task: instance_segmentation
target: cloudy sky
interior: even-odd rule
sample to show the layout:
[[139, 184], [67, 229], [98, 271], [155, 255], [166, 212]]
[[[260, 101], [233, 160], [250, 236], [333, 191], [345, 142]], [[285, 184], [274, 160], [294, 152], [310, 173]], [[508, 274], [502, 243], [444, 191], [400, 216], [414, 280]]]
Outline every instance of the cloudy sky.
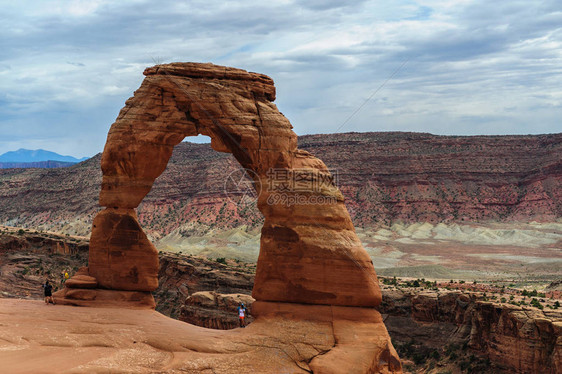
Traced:
[[212, 62], [267, 74], [275, 80], [277, 88], [277, 106], [289, 118], [298, 134], [361, 131], [414, 131], [438, 134], [528, 134], [562, 132], [562, 1], [487, 0], [353, 1], [320, 0], [220, 1], [144, 0], [24, 1], [0, 0], [0, 153], [21, 148], [41, 148], [75, 156], [90, 156], [102, 150], [108, 129], [126, 100], [141, 83], [145, 66], [174, 61]]

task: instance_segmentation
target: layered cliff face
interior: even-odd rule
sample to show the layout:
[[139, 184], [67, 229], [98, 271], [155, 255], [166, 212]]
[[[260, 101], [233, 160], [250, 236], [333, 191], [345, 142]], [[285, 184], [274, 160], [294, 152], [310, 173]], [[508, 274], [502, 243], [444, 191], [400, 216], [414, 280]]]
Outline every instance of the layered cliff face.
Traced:
[[[391, 222], [424, 222], [525, 221], [552, 221], [562, 216], [562, 134], [530, 136], [439, 136], [415, 133], [348, 133], [299, 136], [299, 147], [322, 159], [337, 178], [337, 183], [346, 197], [346, 204], [355, 226], [370, 227]], [[214, 151], [206, 144], [182, 143], [175, 147], [167, 169], [155, 182], [152, 190], [138, 207], [138, 218], [150, 237], [157, 239], [170, 233], [188, 236], [245, 225], [258, 231], [264, 221], [255, 204], [239, 204], [225, 193], [225, 176], [239, 169], [239, 165], [231, 155]], [[50, 170], [0, 169], [0, 222], [17, 226], [53, 228], [58, 231], [84, 235], [89, 233], [94, 214], [98, 211], [97, 200], [101, 178], [100, 155], [70, 168]]]
[[9, 226], [27, 227], [84, 236], [89, 235], [93, 218], [98, 209], [99, 187], [101, 178], [100, 159], [99, 155], [81, 163], [66, 168], [46, 169], [0, 169], [0, 223]]
[[562, 134], [531, 136], [436, 136], [428, 134], [406, 133], [361, 134], [347, 134], [336, 148], [330, 140], [319, 135], [303, 137], [300, 143], [310, 152], [321, 155], [329, 167], [337, 168], [343, 193], [351, 198], [347, 205], [355, 212], [354, 222], [361, 226], [383, 221], [426, 222], [537, 220], [550, 221], [562, 216]]
[[486, 356], [495, 367], [507, 373], [543, 373], [554, 374], [562, 371], [562, 312], [555, 310], [531, 308], [489, 301], [485, 301], [481, 293], [471, 293], [441, 290], [437, 292], [429, 291], [421, 292], [398, 290], [384, 290], [383, 301], [380, 308], [394, 343], [400, 347], [414, 341], [427, 349], [440, 349], [445, 346], [465, 346]]
[[0, 297], [19, 298], [41, 298], [43, 294], [42, 285], [48, 278], [56, 289], [61, 287], [61, 276], [66, 271], [72, 274], [87, 262], [88, 242], [87, 238], [58, 235], [53, 233], [37, 232], [33, 230], [16, 229], [0, 226]]
[[472, 316], [472, 324], [469, 345], [475, 349], [488, 353], [490, 359], [507, 368], [513, 368], [514, 372], [523, 373], [531, 372], [538, 373], [558, 373], [562, 371], [562, 313], [550, 311], [545, 312], [534, 309], [527, 310], [514, 306], [499, 306], [492, 303], [481, 302], [476, 304]]

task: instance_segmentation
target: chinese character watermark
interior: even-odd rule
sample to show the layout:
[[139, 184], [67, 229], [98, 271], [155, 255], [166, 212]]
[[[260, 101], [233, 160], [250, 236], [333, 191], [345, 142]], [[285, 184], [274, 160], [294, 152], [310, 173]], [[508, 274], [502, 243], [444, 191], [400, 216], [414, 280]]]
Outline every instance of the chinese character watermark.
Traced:
[[[276, 168], [270, 168], [266, 173], [266, 179], [264, 187], [267, 192], [267, 203], [271, 205], [283, 205], [287, 206], [300, 205], [332, 204], [337, 203], [337, 199], [333, 192], [337, 188], [338, 178], [337, 170], [323, 170], [302, 168], [298, 169]], [[255, 203], [261, 192], [259, 178], [255, 172], [249, 169], [238, 169], [227, 176], [224, 189], [227, 198], [235, 203], [243, 206]]]

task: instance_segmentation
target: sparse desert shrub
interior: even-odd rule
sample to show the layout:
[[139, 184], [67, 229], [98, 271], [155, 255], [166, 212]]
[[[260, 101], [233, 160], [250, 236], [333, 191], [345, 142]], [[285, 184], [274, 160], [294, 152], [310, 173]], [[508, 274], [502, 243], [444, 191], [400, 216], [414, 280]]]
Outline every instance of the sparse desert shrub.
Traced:
[[543, 309], [544, 309], [543, 305], [535, 298], [533, 298], [530, 303], [530, 305], [537, 308], [542, 310]]

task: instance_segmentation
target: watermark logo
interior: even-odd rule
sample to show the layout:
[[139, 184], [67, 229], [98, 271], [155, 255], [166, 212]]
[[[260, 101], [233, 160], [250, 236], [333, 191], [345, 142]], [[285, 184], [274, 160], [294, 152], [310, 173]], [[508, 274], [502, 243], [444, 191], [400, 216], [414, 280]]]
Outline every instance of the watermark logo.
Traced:
[[334, 204], [338, 201], [335, 196], [324, 194], [328, 191], [332, 190], [337, 186], [338, 178], [337, 170], [323, 171], [316, 169], [294, 169], [272, 168], [267, 171], [267, 191], [270, 193], [266, 202], [271, 205], [283, 205], [287, 206], [302, 205]]
[[269, 195], [267, 201], [268, 205], [284, 205], [288, 207], [295, 205], [316, 205], [333, 204], [337, 203], [337, 199], [333, 196], [313, 195], [294, 194], [284, 193], [274, 193]]
[[316, 169], [297, 169], [271, 168], [266, 172], [267, 180], [267, 188], [268, 192], [274, 192], [319, 193], [326, 189], [334, 187], [338, 185], [338, 174], [336, 169], [324, 171]]
[[224, 192], [228, 200], [242, 207], [254, 204], [256, 202], [261, 190], [260, 184], [254, 181], [259, 181], [259, 177], [252, 169], [240, 168], [233, 171], [226, 177], [224, 185]]
[[[270, 168], [266, 173], [266, 182], [264, 187], [268, 193], [267, 203], [271, 205], [283, 205], [287, 206], [300, 205], [313, 205], [334, 204], [338, 202], [336, 196], [325, 193], [337, 187], [338, 177], [337, 170], [324, 171], [315, 169], [300, 169]], [[225, 178], [224, 192], [229, 200], [240, 206], [246, 206], [255, 203], [261, 192], [261, 186], [258, 175], [251, 169], [240, 168], [233, 171]]]

